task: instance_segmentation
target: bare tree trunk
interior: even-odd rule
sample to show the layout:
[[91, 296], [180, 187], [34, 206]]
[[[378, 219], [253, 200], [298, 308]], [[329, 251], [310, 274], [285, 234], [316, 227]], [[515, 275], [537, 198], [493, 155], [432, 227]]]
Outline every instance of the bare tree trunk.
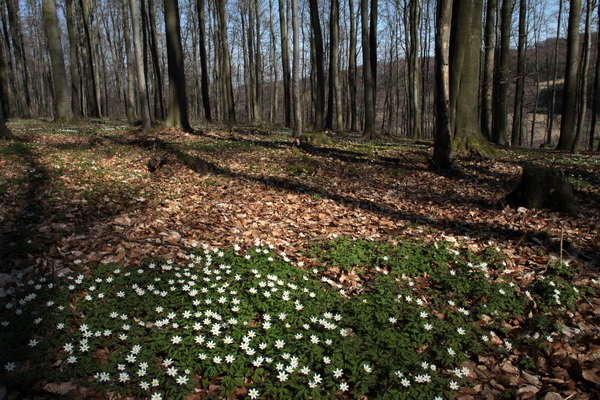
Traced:
[[409, 39], [407, 51], [407, 70], [408, 78], [407, 82], [408, 88], [408, 133], [411, 138], [421, 138], [422, 134], [421, 113], [421, 100], [420, 85], [419, 44], [420, 7], [419, 0], [410, 0], [408, 4], [408, 33]]
[[588, 0], [587, 3], [584, 39], [582, 62], [582, 67], [580, 75], [580, 94], [578, 98], [580, 102], [576, 133], [571, 151], [574, 155], [578, 153], [581, 145], [584, 120], [587, 110], [588, 88], [589, 76], [588, 78], [591, 46], [591, 28], [593, 9], [596, 6], [595, 1]]
[[72, 122], [73, 118], [73, 113], [71, 107], [70, 85], [68, 85], [59, 29], [55, 0], [43, 0], [42, 4], [44, 24], [51, 61], [53, 84], [55, 99], [55, 120], [59, 122]]
[[555, 114], [556, 102], [556, 90], [558, 73], [559, 57], [558, 53], [559, 49], [561, 24], [563, 5], [563, 1], [559, 0], [559, 4], [556, 36], [554, 50], [554, 66], [552, 84], [552, 92], [549, 112], [547, 133], [546, 144], [548, 145], [552, 143], [552, 137]]
[[341, 98], [341, 93], [339, 79], [339, 0], [331, 0], [330, 23], [330, 49], [329, 86], [327, 116], [325, 125], [326, 129], [333, 129], [333, 116], [335, 107], [336, 123], [337, 130], [343, 130]]
[[487, 2], [484, 38], [484, 48], [485, 50], [483, 71], [482, 92], [482, 128], [484, 136], [490, 141], [492, 138], [493, 103], [494, 60], [496, 41], [496, 26], [497, 0], [488, 0]]
[[522, 146], [523, 130], [523, 110], [524, 86], [526, 70], [525, 65], [527, 61], [526, 58], [526, 46], [527, 28], [526, 24], [527, 16], [527, 4], [526, 0], [520, 0], [519, 7], [519, 26], [517, 72], [517, 80], [515, 92], [514, 110], [513, 119], [511, 141], [511, 147]]
[[371, 43], [369, 39], [369, 29], [368, 0], [361, 0], [361, 33], [363, 60], [364, 103], [365, 115], [364, 120], [363, 135], [369, 139], [373, 139], [375, 135], [375, 125], [374, 84], [373, 79], [370, 47]]
[[435, 94], [436, 126], [433, 159], [433, 163], [436, 168], [443, 169], [449, 169], [451, 166], [451, 132], [450, 109], [450, 57], [449, 52], [453, 2], [452, 0], [437, 0], [437, 13], [435, 43], [435, 83], [436, 87]]
[[4, 107], [2, 98], [0, 96], [0, 139], [12, 139], [13, 137], [11, 130], [7, 127], [6, 122], [4, 111]]
[[80, 5], [82, 10], [83, 22], [86, 40], [86, 47], [88, 66], [87, 76], [88, 84], [91, 90], [90, 103], [90, 115], [93, 117], [102, 117], [100, 106], [101, 106], [99, 83], [97, 77], [96, 65], [95, 61], [94, 52], [95, 47], [91, 30], [90, 11], [91, 6], [88, 0], [80, 0]]
[[136, 122], [135, 91], [135, 60], [130, 38], [130, 31], [129, 24], [130, 22], [128, 10], [127, 0], [122, 0], [123, 20], [125, 50], [127, 61], [126, 60], [127, 70], [127, 76], [126, 107], [127, 120], [131, 123]]
[[177, 127], [187, 132], [193, 131], [189, 123], [187, 105], [185, 72], [183, 51], [181, 41], [180, 24], [178, 0], [164, 0], [165, 23], [165, 27], [167, 46], [168, 72], [169, 78], [169, 103], [167, 115], [165, 122], [167, 126]]
[[498, 64], [496, 68], [496, 75], [494, 97], [495, 102], [493, 120], [493, 142], [504, 145], [507, 143], [508, 121], [508, 93], [510, 77], [510, 41], [512, 10], [513, 12], [512, 0], [503, 0], [501, 14], [500, 42]]
[[150, 107], [146, 83], [146, 79], [143, 66], [143, 56], [141, 31], [138, 1], [136, 0], [129, 0], [130, 11], [132, 24], [134, 51], [135, 49], [135, 62], [137, 77], [139, 102], [140, 106], [142, 121], [142, 127], [144, 134], [148, 134], [151, 129]]
[[349, 51], [348, 81], [349, 89], [349, 110], [350, 130], [354, 132], [358, 130], [357, 123], [357, 112], [356, 99], [357, 95], [356, 82], [356, 61], [357, 57], [356, 50], [356, 29], [354, 4], [353, 0], [348, 0], [349, 8], [349, 22], [350, 26]]
[[568, 28], [567, 45], [567, 53], [562, 113], [561, 130], [559, 141], [557, 149], [570, 151], [573, 147], [575, 136], [577, 104], [578, 104], [577, 89], [578, 67], [580, 53], [579, 48], [579, 39], [580, 35], [579, 31], [582, 5], [580, 0], [571, 0], [570, 3]]
[[[599, 107], [600, 95], [600, 33], [596, 39], [596, 56], [594, 74], [594, 78], [592, 100], [592, 116], [590, 126], [589, 141], [588, 146], [589, 150], [594, 151], [594, 144], [598, 111]], [[598, 23], [597, 32], [600, 32], [600, 7], [599, 10], [599, 16], [597, 19]]]
[[373, 123], [375, 124], [377, 113], [377, 79], [378, 75], [377, 38], [378, 14], [378, 0], [370, 0], [370, 15], [369, 38], [370, 43], [369, 48], [370, 54], [371, 70], [373, 90], [373, 99], [374, 119]]
[[226, 122], [232, 124], [236, 122], [231, 70], [231, 61], [228, 42], [225, 4], [226, 0], [216, 0], [216, 7], [221, 55], [221, 76], [224, 118]]
[[70, 66], [71, 82], [71, 101], [73, 113], [75, 118], [82, 118], [81, 99], [80, 100], [81, 93], [79, 66], [79, 56], [78, 45], [79, 41], [77, 35], [76, 23], [75, 21], [73, 0], [66, 0], [66, 16], [69, 41]]
[[275, 123], [278, 110], [278, 76], [277, 55], [276, 36], [274, 26], [273, 4], [273, 0], [269, 0], [269, 19], [270, 41], [272, 56], [271, 70], [273, 75], [272, 87], [270, 101], [270, 113], [269, 120], [271, 124]]
[[293, 68], [292, 72], [293, 94], [293, 102], [294, 118], [293, 135], [297, 142], [302, 132], [302, 119], [300, 99], [300, 86], [299, 82], [300, 66], [299, 19], [298, 0], [291, 0], [292, 6], [293, 54]]
[[25, 118], [31, 117], [31, 99], [29, 93], [29, 86], [28, 65], [23, 40], [23, 36], [20, 19], [20, 9], [18, 0], [6, 0], [6, 4], [8, 9], [8, 16], [11, 27], [9, 30], [11, 37], [15, 54], [14, 61], [15, 61], [16, 89], [16, 93], [17, 106], [20, 111], [20, 115]]
[[210, 101], [210, 97], [208, 65], [208, 60], [206, 46], [205, 8], [205, 4], [204, 0], [197, 0], [198, 17], [200, 57], [201, 65], [201, 83], [202, 99], [204, 110], [204, 114], [207, 121], [211, 123], [212, 119]]
[[155, 97], [155, 114], [157, 119], [161, 120], [166, 118], [166, 113], [164, 101], [165, 97], [164, 92], [163, 76], [161, 71], [160, 59], [158, 45], [158, 39], [156, 15], [155, 5], [154, 0], [148, 0], [148, 23], [150, 30], [149, 41], [151, 54], [151, 58], [154, 75]]
[[292, 100], [290, 82], [289, 38], [288, 35], [289, 28], [286, 19], [285, 4], [284, 0], [278, 0], [279, 8], [279, 15], [281, 38], [281, 52], [283, 80], [285, 116], [285, 127], [292, 127], [292, 115], [291, 106]]
[[316, 0], [309, 0], [311, 25], [313, 36], [315, 56], [316, 82], [315, 91], [316, 89], [316, 96], [314, 106], [314, 130], [321, 130], [324, 126], [325, 96], [325, 83], [324, 60], [323, 38], [319, 16], [318, 1]]

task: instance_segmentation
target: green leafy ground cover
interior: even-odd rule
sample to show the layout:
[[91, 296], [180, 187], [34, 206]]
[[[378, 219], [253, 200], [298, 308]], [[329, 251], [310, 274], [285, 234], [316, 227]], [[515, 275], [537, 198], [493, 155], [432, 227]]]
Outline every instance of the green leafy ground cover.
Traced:
[[[292, 150], [288, 133], [255, 134], [253, 130], [209, 130], [198, 136], [164, 130], [155, 134], [177, 152], [140, 144], [161, 143], [153, 137], [141, 142], [137, 134], [117, 125], [54, 126], [45, 122], [13, 122], [17, 141], [0, 142], [0, 341], [0, 394], [10, 397], [139, 398], [256, 398], [495, 398], [500, 397], [589, 399], [598, 394], [600, 289], [598, 275], [599, 207], [598, 155], [574, 156], [552, 152], [499, 150], [503, 158], [494, 162], [463, 157], [456, 160], [459, 172], [444, 176], [429, 170], [425, 160], [430, 150], [424, 142], [364, 142], [357, 138], [335, 138], [333, 147]], [[531, 160], [564, 169], [574, 185], [581, 212], [578, 218], [542, 210], [512, 209], [500, 201], [517, 183], [521, 164]], [[202, 160], [209, 169], [201, 175], [177, 159], [180, 154]], [[148, 159], [161, 156], [166, 164], [153, 173], [145, 167]], [[193, 243], [208, 243], [206, 251]]]

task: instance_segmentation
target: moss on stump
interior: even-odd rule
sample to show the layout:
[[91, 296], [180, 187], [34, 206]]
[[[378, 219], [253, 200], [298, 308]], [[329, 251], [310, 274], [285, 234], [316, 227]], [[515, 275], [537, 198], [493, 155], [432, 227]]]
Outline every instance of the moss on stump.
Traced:
[[323, 132], [318, 132], [314, 133], [307, 133], [303, 134], [299, 137], [300, 145], [303, 146], [332, 146], [333, 142], [327, 134]]
[[515, 207], [521, 206], [532, 209], [546, 208], [555, 211], [567, 213], [572, 216], [579, 216], [579, 209], [571, 185], [561, 171], [554, 168], [532, 164], [526, 164], [523, 168], [523, 170], [519, 184], [506, 198], [507, 203]]

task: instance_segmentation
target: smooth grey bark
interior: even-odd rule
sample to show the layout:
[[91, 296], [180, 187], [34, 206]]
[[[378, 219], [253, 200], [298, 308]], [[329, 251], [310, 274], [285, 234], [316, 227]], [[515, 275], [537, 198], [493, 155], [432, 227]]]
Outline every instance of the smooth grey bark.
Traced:
[[350, 130], [354, 132], [358, 130], [357, 117], [357, 107], [356, 100], [357, 96], [356, 79], [356, 68], [357, 70], [356, 62], [357, 58], [356, 41], [357, 43], [356, 34], [356, 28], [354, 4], [353, 0], [348, 0], [349, 8], [349, 21], [350, 27], [349, 32], [350, 36], [349, 41], [348, 81], [349, 99], [349, 110]]
[[492, 140], [493, 103], [494, 71], [494, 66], [496, 39], [496, 28], [497, 0], [487, 0], [484, 39], [484, 60], [482, 86], [482, 110], [481, 114], [482, 120], [482, 131], [487, 140]]
[[77, 36], [77, 32], [74, 11], [73, 0], [66, 0], [65, 6], [69, 43], [69, 49], [71, 84], [71, 98], [72, 110], [75, 118], [82, 118], [81, 95], [81, 89], [79, 69], [79, 41]]
[[16, 80], [15, 85], [16, 89], [15, 93], [15, 97], [17, 101], [17, 106], [22, 117], [29, 118], [32, 112], [31, 97], [29, 91], [29, 81], [28, 64], [26, 54], [24, 47], [22, 28], [20, 18], [20, 9], [18, 0], [6, 0], [8, 12], [8, 17], [11, 28], [9, 30], [13, 46], [14, 53], [15, 71]]
[[71, 106], [71, 101], [70, 86], [67, 80], [66, 71], [57, 17], [55, 0], [42, 0], [42, 7], [44, 23], [44, 29], [46, 34], [49, 54], [51, 59], [52, 79], [55, 98], [54, 98], [55, 121], [68, 123], [73, 121], [73, 112]]
[[223, 106], [223, 117], [227, 123], [234, 124], [236, 120], [235, 108], [232, 81], [231, 66], [231, 59], [229, 49], [227, 33], [226, 10], [225, 4], [226, 0], [215, 0], [217, 17], [219, 42], [221, 56], [220, 65]]
[[413, 138], [421, 138], [422, 132], [420, 79], [419, 46], [420, 5], [418, 0], [409, 0], [408, 6], [407, 25], [408, 42], [407, 47], [407, 70], [408, 112], [408, 135]]
[[125, 99], [126, 113], [128, 122], [132, 123], [136, 121], [135, 80], [135, 52], [133, 51], [130, 36], [130, 21], [127, 0], [122, 0], [123, 22], [123, 30], [126, 57], [127, 87]]
[[329, 85], [327, 114], [325, 128], [333, 130], [334, 113], [336, 117], [336, 128], [341, 131], [343, 128], [342, 114], [341, 93], [339, 75], [339, 0], [331, 0], [330, 15], [330, 34]]
[[554, 64], [552, 84], [552, 90], [549, 113], [548, 116], [548, 122], [546, 144], [548, 145], [552, 143], [552, 137], [554, 122], [555, 115], [556, 95], [556, 90], [558, 74], [559, 60], [558, 53], [559, 51], [560, 35], [562, 19], [563, 1], [559, 0], [559, 4], [556, 36], [554, 48]]
[[309, 0], [310, 19], [313, 38], [313, 42], [315, 55], [314, 60], [314, 67], [316, 71], [314, 114], [314, 129], [319, 130], [324, 127], [325, 101], [325, 87], [324, 56], [323, 38], [319, 15], [318, 2], [317, 0]]
[[580, 24], [582, 3], [581, 0], [571, 0], [569, 12], [567, 42], [567, 53], [565, 75], [561, 129], [559, 141], [557, 148], [559, 150], [571, 151], [574, 143], [576, 126], [576, 115], [578, 100], [577, 93], [580, 49], [579, 51], [580, 34], [579, 32]]
[[154, 98], [156, 118], [160, 120], [166, 118], [164, 87], [164, 83], [162, 71], [158, 44], [159, 42], [157, 29], [156, 10], [154, 0], [148, 0], [148, 16], [147, 20], [149, 31], [149, 45], [154, 78], [153, 83], [156, 89]]
[[151, 129], [150, 107], [146, 83], [146, 78], [143, 65], [144, 65], [143, 56], [141, 29], [138, 0], [129, 0], [130, 11], [132, 24], [133, 38], [133, 42], [135, 54], [135, 64], [137, 77], [138, 93], [142, 122], [142, 127], [144, 134], [148, 134]]
[[510, 39], [513, 7], [512, 0], [503, 0], [501, 11], [500, 34], [500, 45], [498, 50], [499, 56], [497, 60], [494, 96], [493, 131], [493, 143], [504, 145], [507, 143], [508, 121], [508, 92], [510, 80]]
[[169, 102], [166, 120], [165, 121], [166, 126], [178, 127], [187, 133], [193, 131], [189, 123], [188, 116], [186, 92], [186, 84], [184, 62], [184, 58], [181, 39], [179, 9], [178, 0], [164, 0], [165, 26], [167, 49], [168, 70], [169, 82]]
[[198, 23], [199, 35], [200, 60], [201, 74], [201, 85], [202, 99], [205, 117], [208, 122], [212, 122], [212, 117], [210, 101], [209, 73], [208, 68], [208, 59], [206, 47], [206, 33], [205, 10], [205, 0], [197, 0]]
[[450, 100], [450, 57], [449, 52], [453, 2], [452, 0], [437, 0], [437, 9], [435, 41], [435, 106], [436, 118], [435, 135], [433, 157], [432, 161], [434, 166], [439, 169], [449, 169], [451, 166], [451, 152], [452, 150], [451, 141]]
[[303, 127], [300, 98], [300, 81], [299, 77], [300, 73], [300, 65], [299, 20], [298, 0], [291, 0], [292, 6], [292, 20], [293, 42], [293, 58], [292, 79], [293, 101], [293, 112], [294, 118], [293, 131], [293, 135], [297, 142], [302, 132]]
[[523, 137], [523, 107], [526, 67], [525, 69], [526, 58], [526, 54], [527, 20], [527, 0], [520, 0], [519, 3], [518, 51], [517, 62], [517, 70], [515, 95], [511, 140], [511, 147], [521, 146]]
[[580, 150], [583, 132], [584, 119], [587, 111], [588, 91], [589, 76], [588, 78], [591, 47], [591, 28], [593, 8], [597, 5], [593, 2], [588, 0], [587, 2], [583, 49], [580, 78], [580, 93], [578, 97], [579, 101], [579, 106], [576, 133], [571, 151], [573, 154], [577, 154]]
[[88, 99], [90, 110], [90, 116], [99, 118], [102, 117], [101, 110], [101, 105], [99, 84], [97, 74], [94, 39], [93, 36], [90, 16], [91, 10], [90, 12], [91, 5], [89, 0], [80, 0], [80, 6], [81, 6], [86, 43], [87, 67], [87, 75], [86, 73], [87, 84], [91, 92]]
[[364, 119], [363, 136], [369, 139], [373, 139], [375, 135], [375, 123], [374, 86], [372, 70], [371, 53], [370, 47], [371, 43], [369, 39], [369, 13], [368, 0], [361, 0], [361, 36], [363, 60], [363, 77], [365, 114]]
[[285, 118], [285, 127], [292, 127], [292, 99], [290, 81], [290, 56], [288, 28], [288, 23], [286, 19], [285, 0], [278, 0], [279, 12], [281, 51], [283, 82], [284, 96]]

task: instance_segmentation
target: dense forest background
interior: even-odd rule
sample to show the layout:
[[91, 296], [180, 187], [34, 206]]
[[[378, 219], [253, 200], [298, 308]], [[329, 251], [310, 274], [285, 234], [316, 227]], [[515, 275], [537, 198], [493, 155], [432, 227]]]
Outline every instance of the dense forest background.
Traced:
[[[598, 1], [489, 0], [480, 5], [473, 2], [398, 0], [325, 1], [311, 0], [164, 0], [3, 0], [0, 9], [0, 90], [3, 113], [10, 118], [49, 117], [65, 121], [74, 118], [125, 118], [132, 122], [150, 120], [190, 130], [190, 123], [245, 123], [293, 126], [293, 69], [296, 64], [299, 116], [304, 126], [315, 130], [360, 131], [370, 138], [375, 134], [426, 139], [435, 136], [436, 111], [435, 42], [443, 25], [442, 11], [449, 3], [452, 26], [467, 26], [459, 20], [468, 13], [475, 16], [466, 34], [475, 33], [476, 66], [461, 79], [475, 82], [476, 98], [460, 95], [459, 101], [474, 103], [481, 135], [494, 143], [536, 147], [558, 143], [561, 130], [564, 96], [570, 96], [565, 111], [570, 139], [558, 146], [564, 150], [593, 149], [597, 114], [599, 60], [597, 50]], [[451, 65], [462, 47], [456, 34], [449, 37]], [[297, 37], [294, 41], [293, 20], [298, 21]], [[459, 68], [450, 65], [450, 76]]]

